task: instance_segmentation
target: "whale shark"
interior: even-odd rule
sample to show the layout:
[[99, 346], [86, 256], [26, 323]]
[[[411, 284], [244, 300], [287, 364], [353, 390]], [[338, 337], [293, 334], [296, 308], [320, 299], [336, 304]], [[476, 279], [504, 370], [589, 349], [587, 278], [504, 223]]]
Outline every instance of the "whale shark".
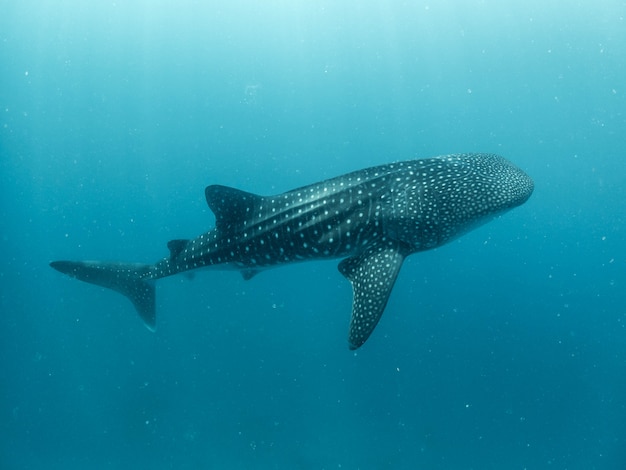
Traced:
[[349, 348], [353, 350], [363, 345], [373, 332], [383, 313], [404, 259], [414, 253], [438, 247], [525, 202], [533, 193], [534, 183], [526, 173], [502, 157], [492, 154], [472, 153], [447, 155], [392, 163], [360, 170], [273, 196], [263, 196], [220, 185], [207, 186], [205, 190], [206, 203], [215, 215], [215, 227], [193, 239], [177, 239], [167, 242], [170, 255], [153, 264], [94, 261], [54, 261], [50, 263], [53, 268], [76, 279], [114, 290], [126, 296], [132, 303], [147, 327], [154, 332], [156, 325], [155, 280], [200, 268], [236, 269], [247, 281], [264, 269], [289, 263], [327, 259], [341, 259], [338, 266], [340, 272], [352, 285], [353, 299], [348, 338]]

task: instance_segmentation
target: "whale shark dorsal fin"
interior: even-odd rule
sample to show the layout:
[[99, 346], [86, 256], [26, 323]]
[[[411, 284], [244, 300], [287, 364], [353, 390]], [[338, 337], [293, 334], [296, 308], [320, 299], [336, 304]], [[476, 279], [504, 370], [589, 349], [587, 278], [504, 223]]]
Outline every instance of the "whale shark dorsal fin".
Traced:
[[409, 250], [404, 250], [399, 242], [388, 240], [370, 246], [359, 255], [345, 259], [339, 264], [339, 270], [353, 285], [353, 305], [348, 337], [349, 347], [353, 350], [359, 348], [370, 336], [381, 317], [405, 257]]
[[170, 251], [170, 259], [172, 260], [176, 258], [185, 248], [190, 240], [184, 239], [176, 239], [170, 240], [167, 244], [167, 246]]
[[220, 185], [212, 185], [205, 188], [205, 196], [208, 205], [215, 215], [216, 219], [216, 227], [218, 230], [232, 225], [245, 219], [247, 214], [260, 205], [263, 197], [255, 194], [229, 187]]

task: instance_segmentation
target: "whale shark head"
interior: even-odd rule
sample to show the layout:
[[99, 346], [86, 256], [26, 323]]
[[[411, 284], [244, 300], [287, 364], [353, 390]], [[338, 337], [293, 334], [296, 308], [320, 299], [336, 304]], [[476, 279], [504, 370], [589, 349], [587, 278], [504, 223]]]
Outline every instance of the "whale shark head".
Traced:
[[491, 154], [455, 154], [411, 162], [410, 168], [404, 170], [404, 178], [397, 178], [392, 211], [388, 211], [389, 216], [386, 221], [387, 230], [393, 237], [406, 243], [411, 247], [411, 251], [421, 251], [441, 245], [485, 223], [504, 212], [522, 204], [531, 196], [534, 186], [532, 179], [523, 171], [500, 156]]

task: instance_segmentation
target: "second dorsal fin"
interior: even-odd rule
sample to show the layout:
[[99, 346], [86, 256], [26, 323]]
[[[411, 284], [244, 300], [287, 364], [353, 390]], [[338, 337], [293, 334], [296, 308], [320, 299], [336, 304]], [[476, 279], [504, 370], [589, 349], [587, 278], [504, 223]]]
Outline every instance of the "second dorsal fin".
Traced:
[[190, 240], [184, 239], [176, 239], [170, 240], [167, 244], [167, 246], [170, 251], [170, 259], [172, 260], [176, 258], [185, 248]]

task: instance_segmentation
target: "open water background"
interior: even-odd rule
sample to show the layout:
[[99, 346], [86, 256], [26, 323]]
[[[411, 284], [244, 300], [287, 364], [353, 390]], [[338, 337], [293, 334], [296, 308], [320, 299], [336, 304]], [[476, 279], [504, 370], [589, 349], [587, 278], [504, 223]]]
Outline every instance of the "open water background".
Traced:
[[[4, 1], [0, 2], [0, 468], [9, 469], [213, 468], [218, 469], [625, 469], [626, 457], [626, 2], [622, 1], [294, 1]], [[194, 237], [215, 223], [202, 195], [206, 184], [219, 183], [262, 194], [276, 193], [360, 168], [388, 162], [458, 152], [495, 152], [513, 161], [535, 178], [536, 192], [526, 204], [441, 249], [412, 256], [406, 261], [382, 321], [364, 348], [349, 353], [346, 341], [352, 290], [333, 262], [313, 262], [271, 270], [245, 282], [237, 273], [206, 271], [190, 279], [178, 276], [158, 281], [158, 331], [149, 334], [128, 302], [118, 294], [66, 278], [47, 266], [54, 259], [97, 259], [150, 262], [165, 256], [168, 239]]]

